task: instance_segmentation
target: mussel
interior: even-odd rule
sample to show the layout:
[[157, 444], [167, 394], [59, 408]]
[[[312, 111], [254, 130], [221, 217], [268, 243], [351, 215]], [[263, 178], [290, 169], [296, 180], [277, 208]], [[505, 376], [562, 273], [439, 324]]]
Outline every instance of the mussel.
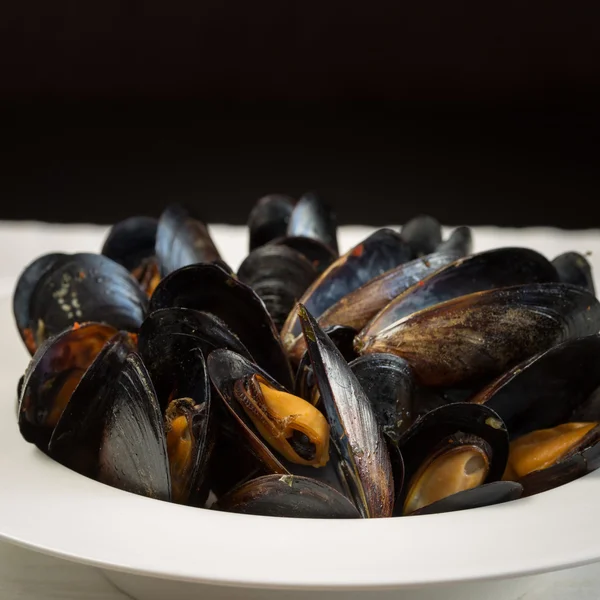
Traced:
[[288, 224], [295, 204], [295, 200], [289, 196], [281, 194], [270, 194], [259, 199], [250, 212], [247, 223], [249, 232], [249, 250], [250, 252], [276, 238], [285, 236], [288, 228]]
[[158, 225], [158, 221], [154, 218], [142, 216], [128, 218], [115, 224], [110, 230], [100, 253], [104, 255], [125, 267], [136, 279], [150, 297], [160, 279], [160, 273], [155, 253], [156, 237]]
[[222, 260], [206, 224], [192, 213], [189, 208], [179, 204], [172, 204], [163, 211], [159, 220], [157, 229], [155, 250], [162, 277], [182, 267], [201, 262], [209, 263]]
[[237, 273], [238, 279], [252, 288], [264, 303], [279, 332], [287, 316], [305, 291], [317, 277], [317, 272], [315, 268], [303, 254], [286, 246], [269, 244], [258, 248], [249, 254], [240, 266]]
[[579, 253], [575, 252], [566, 252], [554, 258], [552, 262], [558, 273], [559, 280], [565, 283], [576, 285], [586, 288], [595, 295], [595, 286], [591, 266], [585, 257]]
[[[370, 280], [411, 259], [413, 256], [411, 247], [392, 229], [380, 229], [358, 244], [337, 260], [308, 288], [299, 301], [316, 319], [347, 294], [355, 290]], [[295, 309], [289, 315], [281, 330], [281, 337], [287, 351], [293, 362], [297, 364], [304, 351], [300, 322]]]
[[167, 501], [171, 499], [171, 482], [163, 421], [151, 380], [139, 356], [132, 352], [124, 336], [115, 336], [104, 347], [82, 378], [52, 433], [48, 448], [49, 455], [70, 469], [114, 487], [137, 494]]
[[441, 225], [438, 220], [429, 215], [418, 215], [406, 223], [401, 230], [401, 236], [413, 249], [414, 254], [418, 257], [433, 253], [442, 242], [442, 230]]
[[425, 308], [376, 331], [369, 327], [357, 336], [355, 346], [359, 353], [389, 352], [405, 358], [411, 366], [420, 382], [430, 386], [448, 386], [466, 382], [475, 378], [495, 375], [534, 355], [566, 340], [594, 333], [600, 329], [600, 303], [591, 293], [582, 288], [560, 283], [541, 283], [509, 287], [474, 293]]
[[125, 268], [104, 256], [90, 253], [69, 255], [47, 255], [38, 259], [26, 268], [18, 281], [14, 297], [14, 313], [18, 328], [29, 351], [33, 354], [43, 341], [78, 323], [88, 322], [100, 322], [124, 330], [135, 332], [141, 324], [147, 312], [147, 297], [137, 282]]

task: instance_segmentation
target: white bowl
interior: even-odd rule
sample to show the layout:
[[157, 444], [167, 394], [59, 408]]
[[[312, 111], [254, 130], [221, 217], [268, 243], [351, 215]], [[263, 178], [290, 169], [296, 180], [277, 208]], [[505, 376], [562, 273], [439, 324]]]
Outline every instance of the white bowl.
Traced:
[[600, 560], [600, 520], [596, 519], [600, 485], [600, 471], [547, 493], [503, 505], [441, 515], [372, 520], [327, 520], [283, 519], [230, 514], [175, 505], [122, 492], [79, 475], [52, 461], [20, 437], [15, 414], [16, 384], [28, 361], [12, 322], [9, 300], [0, 301], [0, 321], [3, 338], [0, 354], [0, 480], [0, 536], [21, 545], [75, 561], [98, 566], [123, 590], [142, 600], [198, 598], [284, 598], [300, 598], [316, 589], [346, 598], [388, 597], [435, 598], [516, 598], [535, 581], [526, 576]]
[[600, 471], [537, 496], [502, 505], [448, 514], [375, 520], [325, 520], [281, 519], [214, 512], [155, 501], [114, 489], [76, 474], [56, 463], [20, 438], [15, 411], [16, 385], [29, 360], [16, 331], [8, 298], [0, 299], [0, 398], [0, 537], [35, 550], [100, 568], [118, 587], [139, 600], [236, 599], [294, 600], [311, 596], [351, 599], [402, 598], [437, 600], [480, 598], [517, 599], [551, 571], [600, 561], [600, 519], [596, 518], [600, 491]]

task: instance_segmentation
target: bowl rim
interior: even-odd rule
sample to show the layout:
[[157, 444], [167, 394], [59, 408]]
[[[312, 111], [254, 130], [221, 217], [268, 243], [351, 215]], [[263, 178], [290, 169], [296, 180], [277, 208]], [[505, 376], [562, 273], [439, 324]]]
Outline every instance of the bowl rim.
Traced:
[[577, 566], [600, 560], [600, 521], [588, 517], [594, 513], [600, 493], [600, 470], [549, 492], [505, 504], [453, 513], [373, 520], [325, 520], [264, 517], [226, 513], [177, 505], [137, 496], [88, 479], [60, 465], [23, 440], [18, 430], [14, 404], [16, 385], [29, 359], [12, 324], [8, 299], [0, 299], [0, 322], [5, 324], [6, 337], [0, 347], [0, 476], [5, 485], [0, 486], [0, 538], [39, 551], [100, 568], [153, 577], [217, 585], [288, 589], [366, 589], [411, 587], [523, 576]]

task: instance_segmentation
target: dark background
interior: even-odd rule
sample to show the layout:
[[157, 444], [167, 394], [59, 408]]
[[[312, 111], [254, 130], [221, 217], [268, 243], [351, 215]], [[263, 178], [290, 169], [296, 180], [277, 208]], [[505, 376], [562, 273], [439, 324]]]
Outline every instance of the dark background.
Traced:
[[596, 2], [483, 2], [353, 3], [195, 1], [191, 2], [105, 2], [99, 3], [26, 1], [1, 4], [0, 13], [0, 98], [3, 123], [0, 139], [0, 218], [109, 222], [137, 213], [157, 215], [168, 201], [189, 201], [210, 222], [244, 222], [252, 203], [265, 193], [315, 190], [334, 205], [341, 223], [401, 223], [418, 212], [430, 212], [447, 224], [555, 225], [565, 227], [599, 227], [600, 68], [599, 10]]

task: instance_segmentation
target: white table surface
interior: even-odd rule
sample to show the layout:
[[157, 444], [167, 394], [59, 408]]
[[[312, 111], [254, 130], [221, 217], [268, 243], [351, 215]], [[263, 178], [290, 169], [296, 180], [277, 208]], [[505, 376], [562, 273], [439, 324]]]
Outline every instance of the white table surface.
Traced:
[[[50, 557], [0, 542], [0, 600], [122, 600], [127, 597], [118, 591], [95, 569]], [[43, 253], [54, 251], [68, 252], [87, 251], [97, 252], [107, 231], [106, 227], [91, 225], [66, 226], [35, 223], [0, 223], [0, 297], [11, 296], [15, 281], [24, 265]], [[489, 228], [476, 228], [475, 233], [475, 250], [479, 251], [498, 246], [526, 246], [536, 249], [551, 258], [570, 249], [586, 253], [596, 272], [600, 274], [600, 230], [569, 232], [542, 228], [514, 230]], [[600, 596], [600, 565], [591, 565], [553, 574], [544, 578], [539, 588], [522, 597], [527, 600], [597, 600]], [[225, 260], [236, 269], [246, 252], [247, 236], [245, 229], [216, 225], [210, 228]], [[369, 229], [348, 226], [340, 231], [340, 245], [343, 251], [367, 234]], [[515, 532], [515, 543], [518, 544], [518, 532]]]

